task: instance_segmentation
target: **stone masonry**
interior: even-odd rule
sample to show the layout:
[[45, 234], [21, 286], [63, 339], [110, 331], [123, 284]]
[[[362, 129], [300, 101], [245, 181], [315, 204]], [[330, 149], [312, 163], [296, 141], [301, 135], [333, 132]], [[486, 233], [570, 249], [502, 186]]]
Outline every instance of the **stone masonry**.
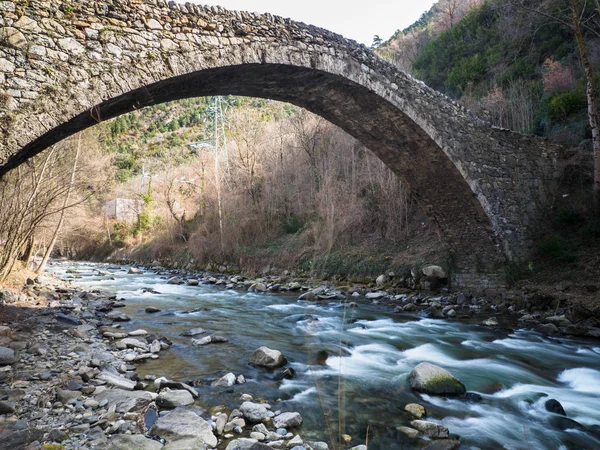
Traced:
[[462, 271], [491, 270], [505, 259], [523, 258], [531, 244], [529, 230], [553, 191], [557, 175], [556, 150], [548, 141], [491, 127], [442, 95], [382, 60], [364, 46], [322, 29], [278, 17], [158, 0], [112, 0], [96, 1], [14, 0], [0, 3], [0, 176], [60, 140], [97, 123], [149, 105], [188, 97], [231, 94], [270, 98], [302, 106], [339, 126], [375, 152], [411, 189], [411, 193], [436, 225]]

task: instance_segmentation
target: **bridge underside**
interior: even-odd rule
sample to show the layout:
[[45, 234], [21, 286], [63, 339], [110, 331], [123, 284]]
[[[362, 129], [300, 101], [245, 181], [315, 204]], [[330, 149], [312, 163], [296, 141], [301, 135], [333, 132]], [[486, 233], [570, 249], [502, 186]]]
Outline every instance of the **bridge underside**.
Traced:
[[291, 103], [304, 108], [322, 117], [343, 129], [370, 149], [402, 179], [419, 205], [438, 228], [441, 239], [453, 256], [459, 270], [471, 272], [477, 270], [494, 270], [504, 259], [493, 233], [489, 218], [465, 179], [454, 164], [426, 132], [396, 107], [372, 91], [347, 79], [321, 71], [284, 65], [268, 64], [250, 64], [204, 70], [166, 79], [132, 91], [101, 103], [46, 133], [20, 150], [0, 168], [2, 174], [57, 142], [75, 133], [100, 122], [143, 107], [179, 99], [215, 95], [238, 95], [267, 98]]

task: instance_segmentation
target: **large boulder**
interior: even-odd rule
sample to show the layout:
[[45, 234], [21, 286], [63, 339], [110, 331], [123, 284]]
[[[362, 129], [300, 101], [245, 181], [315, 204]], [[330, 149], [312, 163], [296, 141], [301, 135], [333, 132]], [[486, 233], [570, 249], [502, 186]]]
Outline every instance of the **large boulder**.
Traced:
[[286, 364], [287, 360], [281, 352], [277, 350], [270, 349], [267, 347], [263, 346], [254, 351], [250, 359], [250, 364], [263, 367], [270, 368], [277, 368], [282, 366]]
[[425, 362], [416, 366], [409, 375], [409, 381], [411, 388], [419, 392], [434, 395], [461, 395], [466, 393], [466, 387], [455, 377], [451, 373], [444, 369], [435, 365]]
[[196, 438], [211, 447], [217, 446], [217, 438], [213, 433], [211, 425], [192, 411], [186, 409], [178, 408], [172, 412], [162, 417], [158, 418], [156, 422], [150, 430], [150, 435], [156, 435], [169, 441], [175, 441], [185, 439]]
[[101, 403], [106, 399], [109, 405], [115, 405], [117, 412], [122, 413], [142, 411], [153, 401], [154, 397], [150, 392], [142, 391], [135, 391], [131, 392], [118, 389], [107, 389], [94, 396], [95, 400]]
[[179, 406], [185, 406], [190, 405], [194, 403], [194, 399], [191, 393], [187, 390], [167, 390], [160, 393], [157, 398], [156, 403], [159, 407], [164, 408], [175, 408]]

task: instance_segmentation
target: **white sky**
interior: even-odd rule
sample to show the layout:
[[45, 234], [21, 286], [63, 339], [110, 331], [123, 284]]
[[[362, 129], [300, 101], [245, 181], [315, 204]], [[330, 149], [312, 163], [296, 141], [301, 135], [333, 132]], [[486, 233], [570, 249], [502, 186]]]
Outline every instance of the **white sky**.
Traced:
[[219, 5], [227, 9], [262, 13], [266, 12], [325, 28], [362, 43], [368, 46], [372, 44], [374, 35], [379, 35], [385, 42], [397, 29], [403, 29], [417, 20], [423, 12], [427, 11], [433, 4], [434, 0], [300, 0], [190, 0], [195, 3], [209, 5]]

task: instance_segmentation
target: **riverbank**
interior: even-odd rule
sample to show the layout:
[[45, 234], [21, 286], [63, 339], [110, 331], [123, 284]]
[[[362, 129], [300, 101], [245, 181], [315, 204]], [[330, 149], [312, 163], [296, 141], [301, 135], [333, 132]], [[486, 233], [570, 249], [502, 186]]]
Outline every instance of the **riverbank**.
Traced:
[[[248, 448], [259, 441], [269, 442], [271, 446], [260, 445], [251, 448], [298, 448], [319, 450], [328, 447], [323, 443], [304, 444], [297, 431], [303, 420], [297, 412], [274, 411], [267, 403], [254, 403], [252, 395], [242, 394], [239, 408], [226, 413], [218, 408], [208, 411], [197, 406], [198, 392], [190, 385], [158, 376], [147, 375], [142, 378], [136, 372], [135, 364], [157, 358], [172, 345], [167, 338], [142, 330], [126, 331], [118, 325], [129, 318], [118, 310], [125, 304], [106, 293], [83, 291], [66, 282], [44, 275], [28, 281], [21, 293], [3, 288], [0, 312], [0, 449], [63, 449], [166, 450], [198, 448]], [[246, 383], [242, 375], [229, 374], [212, 383], [216, 388]], [[258, 354], [254, 363], [259, 366], [270, 367], [269, 355]]]
[[[33, 443], [29, 448], [41, 448], [36, 442], [59, 442], [67, 449], [92, 448], [141, 448], [158, 449], [187, 448], [168, 431], [153, 428], [152, 420], [180, 402], [181, 420], [193, 420], [193, 428], [208, 432], [200, 439], [218, 439], [218, 449], [249, 448], [257, 442], [269, 442], [269, 447], [290, 448], [318, 449], [326, 448], [324, 443], [304, 443], [297, 434], [277, 433], [278, 402], [271, 410], [260, 404], [255, 407], [250, 394], [242, 394], [235, 409], [211, 408], [207, 412], [197, 407], [201, 403], [193, 398], [197, 389], [178, 381], [166, 382], [155, 376], [139, 376], [135, 366], [142, 361], [151, 361], [169, 351], [170, 341], [163, 336], [134, 329], [127, 331], [120, 324], [127, 323], [121, 308], [126, 303], [105, 292], [82, 290], [68, 283], [44, 276], [27, 282], [23, 292], [16, 297], [5, 297], [1, 321], [9, 326], [1, 332], [6, 339], [2, 343], [21, 351], [20, 361], [2, 369], [2, 405], [8, 411], [0, 425], [3, 438], [0, 448], [25, 448], [27, 440]], [[461, 294], [400, 293], [390, 289], [359, 286], [338, 287], [278, 277], [246, 278], [241, 276], [140, 267], [131, 269], [131, 278], [144, 277], [140, 272], [153, 271], [171, 285], [206, 285], [259, 293], [284, 293], [294, 298], [302, 297], [300, 303], [313, 302], [317, 303], [340, 302], [351, 308], [377, 303], [396, 309], [403, 316], [417, 314], [473, 323], [485, 322], [488, 327], [516, 328], [523, 324], [516, 319], [524, 315], [493, 301]], [[423, 427], [422, 431], [412, 427], [397, 428], [399, 432], [421, 439], [429, 433], [442, 433], [436, 437], [449, 436], [447, 429], [416, 423], [414, 427]], [[230, 373], [217, 380], [225, 388], [243, 382], [243, 373]], [[540, 327], [552, 322], [532, 305], [525, 303], [530, 316], [540, 315]], [[144, 434], [164, 434], [168, 444], [145, 438]], [[298, 419], [293, 410], [283, 417], [297, 424]], [[196, 345], [208, 344], [205, 335], [199, 332]], [[442, 448], [458, 448], [459, 442], [455, 439]], [[66, 274], [76, 280], [81, 276], [75, 269]], [[239, 436], [256, 439], [231, 444]], [[355, 442], [339, 448], [362, 448]], [[564, 322], [554, 326], [559, 330], [569, 328]], [[303, 431], [290, 424], [290, 429], [296, 433]], [[202, 425], [196, 417], [208, 424], [212, 431]], [[196, 416], [182, 413], [191, 410]], [[187, 405], [191, 398], [196, 406]]]
[[510, 289], [489, 288], [481, 290], [465, 291], [448, 288], [444, 270], [440, 266], [424, 265], [398, 278], [392, 273], [381, 275], [369, 284], [360, 283], [344, 284], [299, 276], [285, 271], [280, 275], [253, 276], [220, 272], [165, 268], [159, 265], [147, 266], [134, 264], [140, 272], [151, 270], [168, 277], [173, 284], [208, 284], [225, 288], [260, 292], [283, 293], [297, 297], [301, 300], [314, 301], [341, 300], [353, 306], [352, 299], [365, 299], [374, 303], [384, 304], [397, 313], [408, 313], [436, 319], [460, 320], [472, 323], [480, 323], [507, 331], [524, 328], [534, 330], [549, 336], [567, 336], [600, 339], [600, 294], [589, 286], [579, 286], [567, 282], [557, 283], [553, 286], [526, 284]]

